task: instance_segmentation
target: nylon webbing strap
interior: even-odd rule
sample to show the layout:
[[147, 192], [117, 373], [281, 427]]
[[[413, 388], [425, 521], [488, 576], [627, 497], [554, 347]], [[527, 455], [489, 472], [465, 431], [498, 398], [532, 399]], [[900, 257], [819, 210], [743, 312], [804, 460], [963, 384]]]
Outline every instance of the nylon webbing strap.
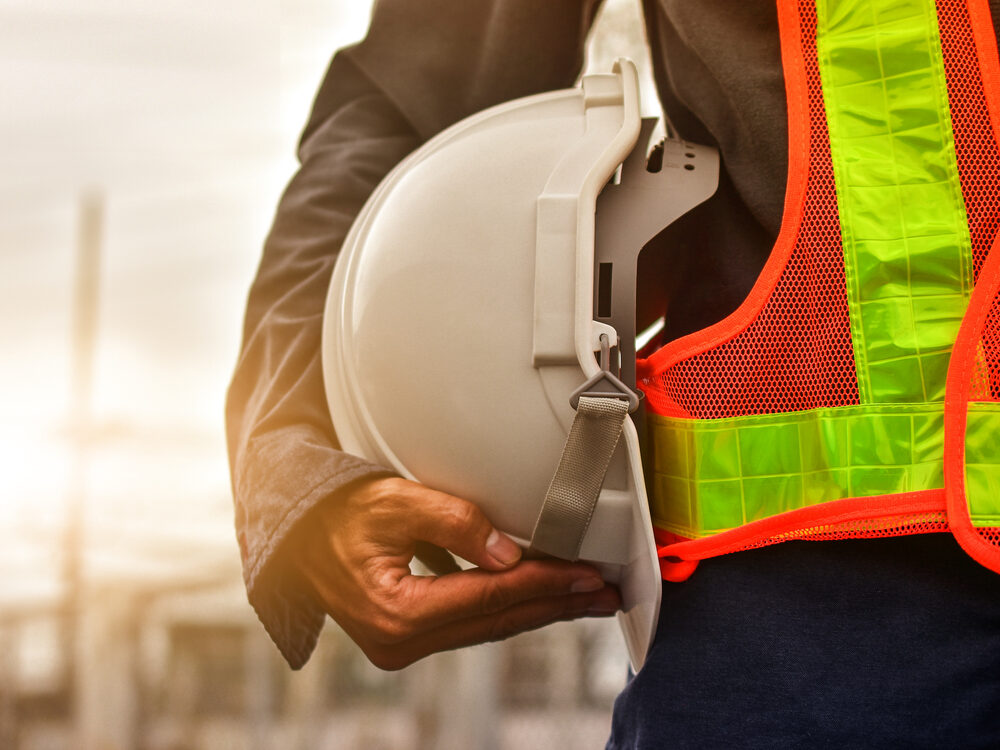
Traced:
[[621, 434], [630, 403], [621, 399], [581, 396], [574, 421], [568, 436], [558, 465], [549, 487], [532, 535], [531, 548], [566, 560], [576, 560], [594, 511], [607, 469]]

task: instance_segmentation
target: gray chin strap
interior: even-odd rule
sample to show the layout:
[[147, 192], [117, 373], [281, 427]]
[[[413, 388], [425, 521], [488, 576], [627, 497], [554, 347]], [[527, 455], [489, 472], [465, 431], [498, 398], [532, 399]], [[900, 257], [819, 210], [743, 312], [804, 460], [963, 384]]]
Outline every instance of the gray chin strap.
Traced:
[[605, 186], [597, 201], [594, 265], [594, 320], [614, 328], [618, 334], [616, 359], [622, 364], [612, 372], [610, 350], [612, 342], [601, 336], [601, 371], [576, 390], [569, 401], [577, 411], [556, 470], [547, 491], [531, 539], [531, 549], [567, 560], [576, 560], [593, 515], [610, 461], [620, 438], [627, 413], [636, 412], [637, 427], [641, 432], [641, 413], [635, 391], [635, 303], [638, 254], [661, 230], [710, 197], [717, 190], [720, 158], [715, 150], [674, 138], [664, 139], [654, 150], [657, 156], [656, 164], [647, 163], [647, 146], [657, 123], [653, 120], [644, 120], [636, 146], [621, 166], [620, 179]]
[[591, 520], [610, 461], [618, 443], [630, 405], [628, 401], [615, 397], [599, 397], [582, 395], [557, 468], [549, 486], [532, 535], [530, 548], [565, 560], [576, 560]]

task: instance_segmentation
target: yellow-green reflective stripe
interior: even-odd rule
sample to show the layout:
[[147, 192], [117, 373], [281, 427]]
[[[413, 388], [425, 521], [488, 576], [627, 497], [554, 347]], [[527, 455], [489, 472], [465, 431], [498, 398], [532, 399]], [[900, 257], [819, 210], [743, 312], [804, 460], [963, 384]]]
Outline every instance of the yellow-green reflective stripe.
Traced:
[[971, 284], [971, 253], [967, 220], [959, 181], [934, 0], [817, 0], [817, 45], [842, 230], [853, 342], [862, 404], [942, 401], [949, 356], [966, 305]]
[[834, 500], [942, 488], [943, 404], [923, 405], [865, 405], [746, 417], [709, 420], [690, 420], [648, 415], [653, 448], [651, 458], [651, 509], [655, 525], [689, 538], [702, 537], [791, 510]]
[[966, 493], [970, 515], [973, 525], [979, 527], [1000, 527], [1000, 403], [970, 403], [968, 412], [966, 438]]

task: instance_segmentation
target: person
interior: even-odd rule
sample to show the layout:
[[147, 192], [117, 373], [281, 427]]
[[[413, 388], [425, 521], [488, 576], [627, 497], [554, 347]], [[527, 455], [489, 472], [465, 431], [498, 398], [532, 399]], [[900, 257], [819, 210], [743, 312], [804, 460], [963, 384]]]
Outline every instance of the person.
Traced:
[[[396, 669], [435, 651], [501, 638], [560, 619], [613, 613], [620, 596], [584, 564], [519, 559], [519, 551], [468, 502], [396, 477], [389, 470], [340, 452], [325, 402], [319, 350], [324, 298], [339, 247], [367, 195], [403, 156], [453, 122], [497, 102], [572, 85], [581, 67], [585, 38], [600, 3], [590, 0], [379, 1], [364, 41], [335, 54], [300, 141], [301, 166], [282, 198], [247, 305], [244, 343], [226, 405], [238, 536], [248, 597], [273, 640], [294, 669], [306, 663], [326, 614], [333, 617], [379, 667]], [[1000, 739], [1000, 577], [972, 561], [947, 534], [928, 534], [890, 538], [791, 542], [704, 560], [689, 582], [664, 584], [660, 622], [647, 662], [616, 700], [609, 747], [997, 747]], [[640, 268], [640, 296], [666, 311], [664, 343], [717, 322], [741, 305], [761, 270], [781, 228], [788, 160], [788, 131], [777, 12], [773, 1], [643, 0], [657, 89], [671, 123], [685, 139], [718, 147], [723, 165], [718, 194], [664, 231]], [[407, 565], [415, 553], [443, 576], [413, 577]], [[439, 548], [447, 548], [479, 567], [457, 574]]]

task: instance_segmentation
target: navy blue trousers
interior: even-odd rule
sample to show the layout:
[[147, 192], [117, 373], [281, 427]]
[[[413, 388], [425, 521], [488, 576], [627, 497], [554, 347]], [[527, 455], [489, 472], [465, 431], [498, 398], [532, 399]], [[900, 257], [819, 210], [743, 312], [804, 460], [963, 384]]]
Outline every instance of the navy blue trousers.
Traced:
[[935, 534], [891, 539], [788, 543], [704, 561], [689, 582], [664, 585], [658, 632], [648, 661], [616, 700], [609, 748], [1000, 748], [1000, 577], [969, 559], [948, 534]]

